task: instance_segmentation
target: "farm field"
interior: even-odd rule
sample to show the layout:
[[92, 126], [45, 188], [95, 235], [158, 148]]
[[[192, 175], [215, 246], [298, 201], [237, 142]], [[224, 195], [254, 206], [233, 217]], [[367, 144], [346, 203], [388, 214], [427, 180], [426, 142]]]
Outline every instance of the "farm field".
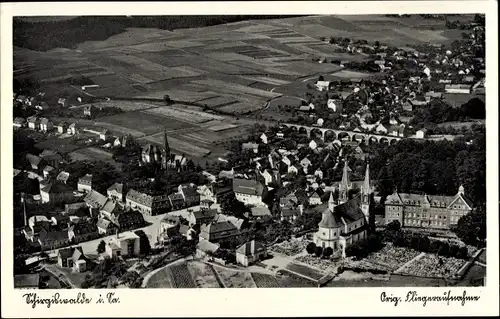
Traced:
[[253, 281], [251, 274], [248, 272], [240, 272], [232, 270], [226, 269], [228, 268], [213, 266], [225, 284], [226, 288], [254, 288], [256, 287]]
[[162, 131], [165, 127], [169, 130], [179, 129], [189, 127], [190, 124], [166, 117], [161, 117], [153, 115], [144, 111], [138, 111], [136, 112], [128, 112], [99, 118], [99, 122], [106, 122], [129, 129], [142, 132], [143, 134], [147, 135]]

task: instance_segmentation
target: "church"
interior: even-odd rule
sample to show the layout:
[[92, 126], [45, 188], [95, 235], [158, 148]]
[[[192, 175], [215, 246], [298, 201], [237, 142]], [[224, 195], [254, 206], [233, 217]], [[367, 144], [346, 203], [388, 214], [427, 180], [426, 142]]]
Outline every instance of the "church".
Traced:
[[373, 192], [373, 188], [370, 183], [369, 170], [369, 164], [367, 165], [364, 182], [361, 188], [360, 195], [349, 200], [348, 193], [351, 189], [352, 185], [349, 180], [349, 169], [345, 161], [343, 172], [342, 180], [339, 186], [339, 198], [337, 202], [334, 201], [332, 192], [330, 196], [327, 209], [322, 213], [322, 219], [319, 224], [319, 229], [314, 235], [314, 242], [317, 246], [325, 248], [330, 246], [334, 251], [341, 250], [343, 258], [345, 256], [345, 248], [351, 244], [366, 238], [368, 226], [370, 199]]

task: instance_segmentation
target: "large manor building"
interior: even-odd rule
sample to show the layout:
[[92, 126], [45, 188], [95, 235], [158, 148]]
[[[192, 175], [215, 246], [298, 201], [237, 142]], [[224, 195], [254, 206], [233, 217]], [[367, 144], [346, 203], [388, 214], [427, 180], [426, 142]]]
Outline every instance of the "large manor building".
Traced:
[[459, 219], [473, 209], [472, 203], [465, 195], [464, 187], [460, 186], [456, 195], [452, 196], [445, 196], [423, 195], [393, 192], [393, 194], [388, 196], [385, 202], [385, 220], [386, 224], [398, 219], [402, 227], [422, 227], [436, 229], [450, 229], [450, 226], [456, 225]]
[[328, 203], [328, 207], [323, 213], [322, 219], [319, 224], [319, 229], [314, 235], [314, 242], [316, 245], [324, 248], [329, 247], [336, 251], [340, 249], [344, 257], [346, 246], [366, 238], [368, 225], [370, 200], [373, 188], [370, 184], [369, 171], [369, 166], [367, 165], [364, 182], [361, 188], [360, 196], [350, 199], [347, 197], [352, 185], [349, 180], [349, 175], [347, 163], [344, 166], [342, 180], [339, 186], [339, 199], [336, 203], [331, 192]]

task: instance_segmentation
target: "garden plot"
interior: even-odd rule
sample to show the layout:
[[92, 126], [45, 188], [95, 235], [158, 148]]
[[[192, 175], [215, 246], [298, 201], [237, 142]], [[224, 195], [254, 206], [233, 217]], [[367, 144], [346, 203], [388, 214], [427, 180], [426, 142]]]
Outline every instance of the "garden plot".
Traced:
[[151, 109], [143, 111], [145, 113], [166, 118], [170, 118], [181, 121], [185, 123], [200, 123], [205, 122], [211, 120], [223, 120], [224, 118], [220, 116], [199, 111], [187, 108], [188, 107], [178, 106], [166, 106], [158, 108]]
[[415, 260], [408, 264], [403, 267], [400, 271], [400, 273], [408, 275], [423, 277], [446, 278], [450, 278], [457, 274], [460, 269], [465, 265], [466, 261], [461, 259], [444, 257], [438, 256], [435, 254], [425, 254], [417, 260]]
[[384, 267], [393, 271], [396, 270], [420, 254], [420, 252], [409, 248], [399, 247], [394, 246], [388, 244], [379, 251], [371, 254], [363, 260], [363, 261]]
[[278, 280], [273, 276], [271, 275], [259, 273], [251, 273], [253, 280], [258, 288], [276, 288], [280, 287]]
[[216, 136], [204, 130], [200, 130], [200, 131], [182, 134], [182, 139], [183, 139], [194, 144], [203, 146], [210, 147], [212, 143], [219, 139]]
[[168, 275], [169, 273], [169, 278], [175, 288], [195, 288], [197, 287], [196, 283], [191, 276], [191, 275], [186, 264], [182, 262], [182, 264], [171, 265], [167, 267]]
[[205, 264], [201, 262], [194, 261], [187, 263], [187, 267], [191, 276], [194, 280], [196, 282], [196, 286], [200, 288], [221, 288], [210, 265]]
[[317, 269], [320, 269], [321, 271], [330, 272], [336, 269], [337, 264], [328, 259], [323, 259], [314, 255], [301, 255], [303, 256], [298, 256], [295, 260], [308, 265]]
[[238, 125], [233, 124], [229, 123], [221, 123], [207, 128], [210, 130], [216, 132], [222, 131], [234, 128], [238, 126]]
[[[304, 52], [302, 52], [287, 45], [279, 43], [279, 42], [272, 39], [253, 39], [251, 40], [246, 40], [245, 43], [252, 45], [259, 45], [268, 48], [278, 50], [282, 52], [285, 52], [291, 55], [300, 55]], [[283, 57], [279, 58], [274, 58], [277, 59], [286, 59]]]
[[248, 272], [242, 272], [230, 270], [226, 268], [222, 267], [214, 267], [217, 272], [225, 284], [226, 288], [254, 288], [256, 287], [253, 281], [251, 274]]
[[336, 77], [344, 79], [362, 79], [367, 78], [373, 75], [373, 74], [347, 70], [344, 69], [334, 73], [333, 76]]

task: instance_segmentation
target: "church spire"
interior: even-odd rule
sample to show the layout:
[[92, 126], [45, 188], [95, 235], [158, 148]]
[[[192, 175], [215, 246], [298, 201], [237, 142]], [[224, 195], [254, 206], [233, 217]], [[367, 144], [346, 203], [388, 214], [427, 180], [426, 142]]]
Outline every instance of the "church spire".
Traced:
[[167, 170], [168, 162], [171, 156], [170, 149], [168, 142], [166, 126], [164, 129], [164, 141], [162, 161], [162, 165], [164, 170]]
[[348, 201], [348, 193], [350, 188], [349, 181], [349, 169], [347, 163], [347, 159], [344, 160], [344, 165], [342, 179], [339, 186], [339, 203], [344, 203]]
[[333, 212], [335, 207], [335, 203], [333, 197], [333, 192], [330, 192], [330, 196], [328, 202], [328, 209], [332, 212]]
[[369, 167], [369, 163], [367, 163], [365, 175], [365, 177], [362, 190], [364, 194], [365, 193], [370, 193], [371, 188], [370, 184]]

